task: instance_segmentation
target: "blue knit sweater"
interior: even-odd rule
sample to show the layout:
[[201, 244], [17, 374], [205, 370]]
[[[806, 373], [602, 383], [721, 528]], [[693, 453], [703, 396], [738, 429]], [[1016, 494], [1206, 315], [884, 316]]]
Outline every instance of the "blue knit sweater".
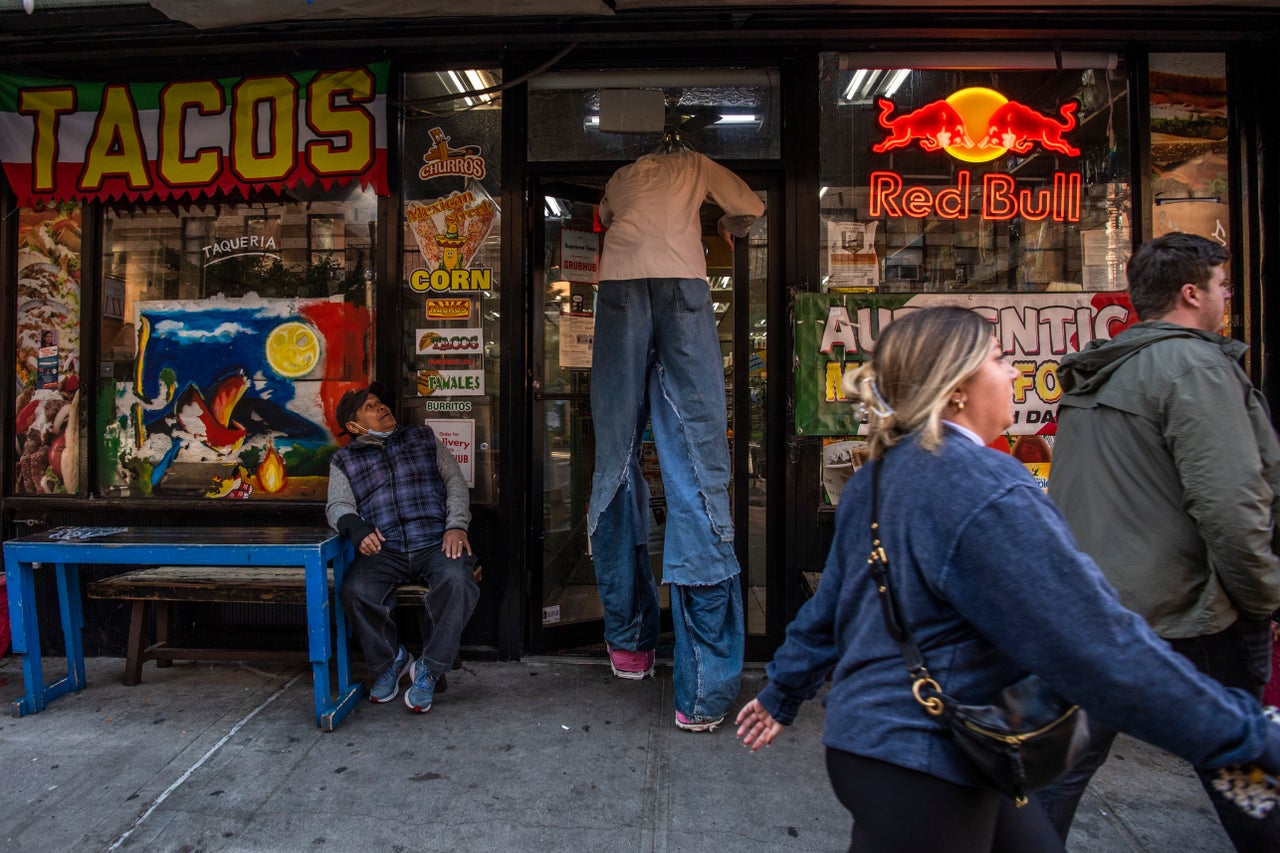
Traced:
[[[887, 453], [880, 486], [880, 523], [897, 597], [930, 671], [946, 692], [965, 703], [988, 703], [1004, 687], [1031, 671], [1104, 722], [1204, 766], [1212, 767], [1280, 753], [1280, 728], [1269, 727], [1257, 704], [1243, 692], [1223, 689], [1169, 649], [1138, 616], [1124, 609], [1094, 563], [1078, 549], [1058, 510], [1016, 460], [949, 431], [939, 451], [930, 454], [913, 436]], [[870, 466], [852, 476], [839, 502], [835, 536], [818, 591], [801, 609], [767, 670], [770, 682], [757, 698], [779, 723], [792, 723], [802, 701], [813, 697], [831, 672], [823, 739], [827, 746], [924, 772], [959, 784], [975, 784], [946, 730], [914, 701], [902, 655], [887, 633], [868, 571]]]

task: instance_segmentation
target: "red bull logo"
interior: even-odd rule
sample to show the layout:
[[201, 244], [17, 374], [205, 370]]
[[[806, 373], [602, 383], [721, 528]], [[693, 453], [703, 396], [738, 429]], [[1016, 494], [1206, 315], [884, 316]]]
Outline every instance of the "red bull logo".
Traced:
[[1017, 101], [1012, 101], [994, 90], [982, 87], [970, 87], [956, 92], [946, 98], [897, 115], [898, 106], [890, 99], [880, 98], [878, 122], [887, 132], [886, 137], [871, 147], [875, 153], [883, 153], [916, 144], [926, 151], [943, 150], [960, 160], [976, 163], [991, 161], [1009, 151], [1024, 155], [1037, 147], [1068, 156], [1078, 156], [1081, 151], [1066, 140], [1065, 136], [1076, 128], [1078, 103], [1070, 100], [1060, 106], [1057, 115], [1045, 114]]
[[[1018, 187], [1010, 174], [990, 173], [981, 176], [981, 219], [1001, 222], [1018, 217], [1032, 221], [1048, 219], [1060, 222], [1079, 222], [1081, 213], [1082, 179], [1080, 172], [1055, 172], [1047, 185], [1034, 188]], [[873, 218], [932, 218], [966, 221], [970, 215], [969, 201], [972, 178], [969, 169], [958, 170], [955, 185], [941, 188], [919, 185], [906, 185], [901, 175], [888, 171], [873, 171], [870, 176], [868, 214]]]
[[[1062, 103], [1056, 116], [1045, 114], [990, 89], [971, 86], [948, 97], [898, 115], [896, 104], [885, 98], [879, 99], [879, 123], [888, 134], [871, 149], [881, 154], [915, 144], [928, 153], [941, 150], [962, 161], [976, 164], [991, 161], [1010, 151], [1023, 155], [1037, 148], [1067, 156], [1078, 156], [1081, 151], [1065, 138], [1076, 126], [1077, 101]], [[1049, 179], [1017, 183], [1012, 175], [996, 172], [974, 176], [965, 168], [954, 174], [954, 186], [910, 185], [896, 172], [878, 169], [870, 174], [868, 213], [873, 216], [967, 220], [970, 215], [971, 186], [980, 183], [980, 217], [985, 220], [1009, 220], [1016, 217], [1034, 221], [1048, 219], [1060, 222], [1079, 222], [1081, 210], [1083, 181], [1080, 172], [1055, 171]]]

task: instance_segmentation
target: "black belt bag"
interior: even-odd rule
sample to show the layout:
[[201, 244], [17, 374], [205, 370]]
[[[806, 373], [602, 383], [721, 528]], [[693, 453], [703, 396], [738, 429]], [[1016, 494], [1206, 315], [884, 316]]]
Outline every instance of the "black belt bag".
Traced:
[[965, 705], [948, 696], [930, 675], [912, 635], [901, 618], [901, 611], [890, 584], [888, 557], [880, 541], [878, 518], [878, 487], [882, 460], [875, 462], [872, 474], [871, 528], [872, 550], [867, 562], [876, 585], [887, 631], [899, 646], [911, 677], [913, 695], [929, 715], [940, 718], [948, 727], [955, 744], [968, 761], [972, 773], [983, 786], [1013, 798], [1019, 806], [1026, 804], [1027, 793], [1052, 783], [1070, 769], [1089, 743], [1086, 712], [1058, 695], [1040, 678], [1032, 673], [1002, 690], [994, 705]]

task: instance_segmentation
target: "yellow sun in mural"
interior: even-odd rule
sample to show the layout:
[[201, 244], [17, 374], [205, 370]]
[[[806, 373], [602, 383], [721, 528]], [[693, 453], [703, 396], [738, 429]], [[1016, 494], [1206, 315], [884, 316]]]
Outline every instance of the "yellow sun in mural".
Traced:
[[292, 321], [280, 324], [271, 331], [266, 342], [266, 358], [271, 367], [281, 376], [292, 379], [304, 376], [314, 369], [320, 358], [320, 345], [318, 335], [312, 327], [302, 322]]

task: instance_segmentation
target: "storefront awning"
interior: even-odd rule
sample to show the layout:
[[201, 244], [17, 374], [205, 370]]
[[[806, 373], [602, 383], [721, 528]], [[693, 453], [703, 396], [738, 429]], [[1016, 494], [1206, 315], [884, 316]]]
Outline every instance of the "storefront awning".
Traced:
[[[282, 0], [270, 4], [257, 0], [149, 0], [149, 4], [138, 0], [0, 0], [0, 13], [20, 10], [46, 11], [150, 5], [170, 19], [204, 30], [280, 22], [349, 20], [550, 17], [608, 17], [632, 12], [731, 9], [777, 9], [781, 4], [767, 0], [703, 0], [697, 4], [676, 0], [471, 0], [462, 4], [454, 0]], [[984, 0], [980, 3], [967, 3], [962, 0], [810, 0], [802, 5], [809, 8], [830, 7], [848, 10], [885, 11], [920, 9], [960, 9], [978, 6], [988, 9], [1081, 8], [1130, 8], [1213, 7], [1252, 10], [1280, 7], [1280, 0], [1104, 0], [1076, 0], [1068, 5], [1059, 0]]]

